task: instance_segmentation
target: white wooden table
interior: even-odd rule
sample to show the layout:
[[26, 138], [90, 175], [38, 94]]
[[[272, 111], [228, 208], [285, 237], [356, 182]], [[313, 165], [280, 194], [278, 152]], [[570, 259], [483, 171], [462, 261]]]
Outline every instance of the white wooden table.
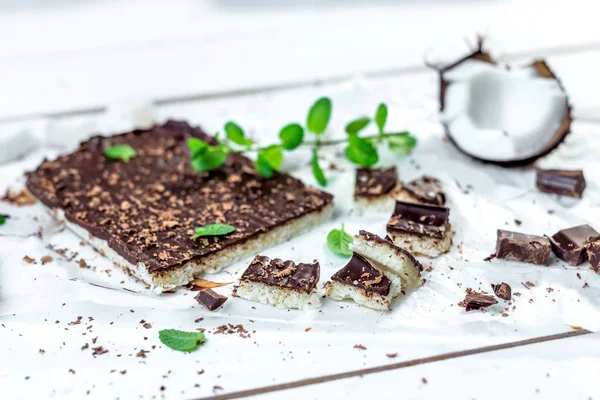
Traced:
[[[394, 107], [392, 125], [422, 133], [420, 147], [413, 159], [432, 169], [436, 164], [432, 153], [460, 157], [440, 139], [441, 131], [436, 119], [437, 77], [424, 67], [423, 58], [462, 55], [478, 33], [484, 33], [500, 57], [518, 62], [533, 57], [545, 57], [562, 80], [575, 108], [574, 134], [568, 146], [543, 162], [569, 159], [569, 166], [584, 166], [592, 197], [599, 189], [600, 173], [592, 153], [600, 150], [596, 136], [600, 126], [600, 32], [592, 1], [504, 0], [490, 1], [289, 1], [69, 1], [5, 0], [0, 7], [0, 145], [28, 150], [20, 159], [0, 166], [3, 177], [0, 189], [22, 185], [22, 171], [35, 168], [42, 156], [56, 154], [97, 131], [116, 132], [150, 120], [184, 119], [215, 132], [231, 117], [240, 122], [260, 141], [269, 142], [284, 123], [304, 119], [307, 108], [319, 95], [331, 95], [334, 100], [333, 135], [342, 135], [340, 127], [351, 118], [371, 111], [380, 100]], [[320, 399], [379, 397], [380, 390], [410, 399], [597, 398], [600, 386], [595, 373], [600, 365], [600, 335], [589, 332], [600, 329], [599, 285], [590, 271], [581, 271], [591, 288], [578, 306], [578, 280], [564, 284], [556, 311], [569, 320], [562, 324], [533, 308], [514, 314], [509, 324], [432, 309], [428, 311], [432, 322], [428, 330], [398, 320], [388, 325], [384, 319], [352, 307], [358, 318], [350, 330], [347, 322], [323, 321], [313, 314], [281, 314], [276, 322], [230, 311], [215, 315], [191, 307], [192, 298], [153, 298], [112, 291], [71, 280], [88, 278], [66, 262], [36, 270], [14, 262], [28, 252], [44, 251], [35, 238], [19, 238], [33, 228], [32, 213], [10, 209], [0, 202], [0, 212], [19, 213], [24, 225], [0, 237], [0, 388], [3, 398], [142, 398], [191, 399], [205, 396]], [[157, 343], [158, 328], [196, 329], [195, 318], [202, 316], [207, 329], [225, 323], [242, 323], [256, 332], [251, 340], [211, 335], [206, 347], [186, 356], [160, 347], [143, 360], [129, 355]], [[520, 176], [459, 160], [493, 179], [519, 187]], [[112, 352], [96, 359], [79, 348], [96, 335]], [[600, 218], [594, 199], [586, 203], [587, 217], [565, 209], [564, 220]], [[94, 317], [89, 337], [84, 326], [68, 326], [79, 315]], [[78, 243], [66, 233], [56, 233], [57, 240]], [[534, 301], [543, 303], [545, 286], [539, 288]], [[448, 321], [444, 333], [437, 330], [435, 321]], [[141, 318], [154, 324], [150, 331], [140, 327]], [[489, 254], [489, 248], [473, 249], [473, 255]], [[453, 353], [482, 347], [475, 355]], [[568, 324], [580, 324], [588, 330], [572, 330]], [[352, 347], [359, 342], [368, 348], [362, 352]], [[390, 360], [384, 354], [397, 352], [399, 357]], [[405, 163], [406, 174], [418, 173]], [[32, 140], [31, 145], [21, 146], [24, 137]], [[500, 350], [487, 347], [506, 343]], [[536, 343], [511, 343], [531, 339]], [[319, 228], [321, 235], [332, 227]]]

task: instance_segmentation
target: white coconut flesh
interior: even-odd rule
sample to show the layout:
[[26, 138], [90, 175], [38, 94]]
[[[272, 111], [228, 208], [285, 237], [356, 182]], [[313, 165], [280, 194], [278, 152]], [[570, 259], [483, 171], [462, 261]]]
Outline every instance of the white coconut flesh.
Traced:
[[446, 89], [444, 99], [444, 108], [441, 118], [454, 142], [465, 152], [477, 158], [501, 162], [527, 158], [537, 155], [552, 143], [568, 109], [567, 97], [557, 80], [538, 76], [534, 67], [527, 67], [511, 70], [479, 60], [468, 60], [444, 73], [444, 78], [449, 84]]

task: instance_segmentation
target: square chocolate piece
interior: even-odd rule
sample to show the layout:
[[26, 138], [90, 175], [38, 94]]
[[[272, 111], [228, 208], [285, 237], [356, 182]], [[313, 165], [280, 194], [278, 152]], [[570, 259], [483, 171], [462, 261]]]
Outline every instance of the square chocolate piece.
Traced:
[[583, 192], [586, 187], [586, 182], [582, 170], [558, 170], [552, 169], [546, 170], [538, 169], [536, 173], [536, 187], [542, 192], [561, 195], [569, 196], [577, 198], [581, 198]]
[[320, 277], [320, 265], [316, 260], [311, 263], [302, 263], [296, 264], [292, 261], [286, 261], [279, 259], [272, 259], [260, 255], [255, 257], [241, 277], [239, 285], [234, 291], [234, 296], [261, 303], [274, 305], [279, 308], [290, 309], [302, 309], [321, 304], [316, 291], [316, 286]]
[[584, 262], [587, 258], [586, 247], [589, 243], [600, 239], [600, 233], [587, 224], [559, 231], [550, 238], [553, 252], [561, 259], [567, 262], [569, 265], [574, 266], [578, 265]]
[[413, 253], [433, 257], [437, 256], [448, 251], [451, 245], [452, 239], [451, 227], [449, 221], [449, 209], [445, 207], [397, 201], [393, 215], [387, 225], [387, 232], [390, 237], [397, 246], [402, 247]]
[[372, 210], [385, 211], [389, 212], [393, 208], [394, 202], [394, 193], [400, 186], [396, 166], [388, 168], [357, 168], [356, 174], [354, 198], [355, 204], [360, 210]]
[[433, 177], [425, 175], [425, 176], [402, 185], [401, 189], [397, 197], [397, 200], [435, 205], [441, 206], [445, 205], [446, 200], [442, 185], [442, 183], [437, 179]]
[[221, 306], [226, 302], [228, 298], [217, 293], [211, 289], [207, 288], [199, 291], [195, 297], [196, 301], [207, 309], [211, 311], [215, 310]]
[[[188, 139], [197, 138], [212, 144], [216, 144], [215, 138], [184, 122], [170, 121], [163, 125], [110, 137], [96, 136], [81, 144], [77, 150], [52, 161], [45, 161], [34, 171], [28, 174], [27, 187], [57, 218], [108, 258], [157, 290], [167, 290], [187, 284], [196, 274], [219, 270], [242, 258], [284, 241], [326, 220], [332, 211], [332, 195], [306, 186], [300, 181], [281, 172], [266, 180], [257, 174], [251, 160], [239, 154], [230, 154], [224, 165], [210, 172], [197, 172], [192, 168]], [[235, 231], [225, 236], [191, 239], [193, 228], [215, 223], [229, 224], [235, 227]], [[106, 159], [105, 149], [118, 144], [130, 145], [138, 155], [127, 162]]]
[[600, 240], [595, 242], [591, 242], [587, 247], [587, 253], [591, 267], [596, 273], [600, 273]]
[[551, 252], [551, 245], [549, 239], [545, 237], [526, 234], [502, 230], [497, 230], [496, 258], [531, 263], [538, 265], [548, 265], [549, 256]]

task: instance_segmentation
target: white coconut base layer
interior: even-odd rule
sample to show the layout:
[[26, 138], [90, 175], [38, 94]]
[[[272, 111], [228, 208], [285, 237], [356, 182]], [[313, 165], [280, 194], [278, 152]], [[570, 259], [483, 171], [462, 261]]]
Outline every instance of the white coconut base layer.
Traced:
[[264, 304], [270, 304], [282, 309], [303, 309], [317, 307], [321, 305], [320, 300], [316, 290], [309, 294], [289, 289], [271, 286], [255, 282], [242, 281], [234, 291], [233, 295], [245, 299]]
[[335, 281], [328, 281], [325, 285], [326, 296], [334, 300], [343, 300], [350, 299], [361, 306], [379, 310], [389, 310], [393, 299], [402, 293], [402, 280], [397, 276], [389, 272], [381, 271], [391, 282], [390, 290], [387, 296], [372, 292], [366, 292], [364, 289]]
[[330, 218], [333, 210], [333, 203], [320, 210], [288, 222], [256, 237], [248, 240], [238, 245], [231, 246], [198, 260], [192, 260], [173, 270], [154, 273], [148, 272], [147, 266], [143, 263], [132, 264], [110, 247], [106, 241], [93, 236], [86, 230], [78, 225], [67, 220], [62, 210], [54, 212], [47, 208], [56, 219], [63, 222], [67, 227], [115, 264], [149, 285], [157, 293], [163, 292], [188, 284], [195, 276], [208, 272], [216, 272], [244, 258], [255, 254], [266, 248], [273, 247], [323, 223]]
[[400, 181], [398, 181], [397, 185], [387, 194], [379, 196], [354, 196], [354, 208], [360, 214], [364, 214], [365, 212], [382, 213], [392, 213], [394, 209], [396, 200], [397, 197], [402, 185]]
[[448, 252], [452, 243], [452, 229], [450, 225], [447, 226], [445, 236], [441, 239], [425, 236], [415, 235], [393, 231], [388, 231], [388, 235], [392, 238], [393, 242], [398, 246], [404, 248], [414, 254], [421, 255], [434, 258]]
[[419, 266], [415, 260], [400, 251], [394, 251], [394, 249], [383, 244], [368, 240], [358, 234], [354, 239], [351, 249], [355, 252], [365, 257], [375, 267], [380, 270], [388, 271], [399, 276], [402, 282], [402, 289], [410, 289], [416, 287], [420, 284], [420, 271]]

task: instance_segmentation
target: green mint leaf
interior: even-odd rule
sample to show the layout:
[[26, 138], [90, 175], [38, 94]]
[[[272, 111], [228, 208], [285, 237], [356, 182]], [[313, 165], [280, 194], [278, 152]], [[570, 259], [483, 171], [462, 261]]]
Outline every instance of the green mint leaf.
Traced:
[[193, 169], [200, 172], [213, 170], [219, 167], [225, 163], [229, 149], [222, 145], [213, 147], [209, 147], [201, 153], [197, 153], [192, 159], [192, 165]]
[[104, 154], [107, 158], [114, 160], [121, 160], [127, 163], [131, 159], [135, 157], [137, 153], [133, 147], [129, 145], [125, 144], [117, 144], [105, 149]]
[[227, 139], [236, 144], [246, 147], [250, 147], [254, 142], [254, 141], [246, 137], [245, 136], [244, 132], [241, 127], [234, 122], [230, 121], [225, 124], [224, 128]]
[[196, 157], [204, 153], [210, 146], [209, 144], [197, 138], [189, 138], [187, 142], [189, 148], [191, 152], [192, 158]]
[[236, 227], [226, 224], [212, 224], [201, 227], [194, 227], [194, 234], [190, 238], [194, 240], [200, 237], [213, 236], [222, 236], [226, 235], [235, 231]]
[[274, 171], [279, 169], [283, 160], [283, 152], [281, 146], [273, 145], [261, 150], [258, 155], [255, 164], [255, 168], [258, 173], [265, 178], [269, 178], [273, 176]]
[[8, 217], [9, 219], [9, 216], [8, 215], [0, 214], [0, 225], [3, 225], [5, 222]]
[[348, 134], [354, 134], [359, 132], [367, 126], [371, 121], [372, 120], [368, 117], [363, 117], [356, 119], [347, 124], [347, 125], [345, 129]]
[[384, 130], [384, 127], [386, 123], [388, 114], [388, 109], [386, 105], [387, 104], [382, 103], [378, 106], [375, 117], [375, 122], [378, 128], [380, 134], [383, 134]]
[[307, 121], [307, 127], [309, 131], [315, 134], [319, 135], [324, 133], [330, 120], [332, 109], [332, 103], [330, 99], [326, 97], [322, 97], [315, 102], [311, 107], [308, 114]]
[[318, 152], [316, 148], [313, 148], [312, 153], [313, 153], [311, 162], [312, 170], [314, 176], [318, 183], [322, 186], [326, 186], [327, 184], [327, 180], [320, 165], [319, 166]]
[[411, 152], [415, 148], [417, 144], [417, 140], [413, 135], [408, 134], [393, 136], [387, 138], [388, 144], [390, 150], [397, 154], [407, 154]]
[[280, 146], [276, 145], [272, 145], [263, 150], [259, 153], [264, 159], [274, 170], [278, 170], [282, 164], [283, 158], [283, 152]]
[[205, 342], [205, 335], [201, 332], [188, 332], [172, 329], [167, 329], [159, 331], [159, 338], [162, 343], [168, 347], [174, 350], [186, 352], [190, 352], [196, 349], [201, 344]]
[[350, 250], [349, 246], [353, 241], [353, 237], [349, 234], [344, 231], [344, 226], [343, 223], [341, 229], [334, 229], [330, 231], [327, 237], [327, 244], [330, 250], [336, 254], [341, 256], [348, 257], [352, 256], [352, 250]]
[[255, 168], [258, 174], [266, 178], [271, 178], [273, 175], [274, 171], [268, 161], [264, 158], [262, 154], [259, 154], [255, 162]]
[[377, 163], [378, 159], [378, 154], [374, 145], [370, 142], [361, 138], [355, 134], [351, 134], [348, 141], [349, 143], [345, 150], [346, 157], [352, 162], [364, 167], [369, 167]]
[[304, 130], [301, 125], [296, 123], [292, 123], [287, 125], [281, 129], [279, 135], [282, 145], [285, 150], [293, 150], [297, 148], [302, 142], [304, 137]]

